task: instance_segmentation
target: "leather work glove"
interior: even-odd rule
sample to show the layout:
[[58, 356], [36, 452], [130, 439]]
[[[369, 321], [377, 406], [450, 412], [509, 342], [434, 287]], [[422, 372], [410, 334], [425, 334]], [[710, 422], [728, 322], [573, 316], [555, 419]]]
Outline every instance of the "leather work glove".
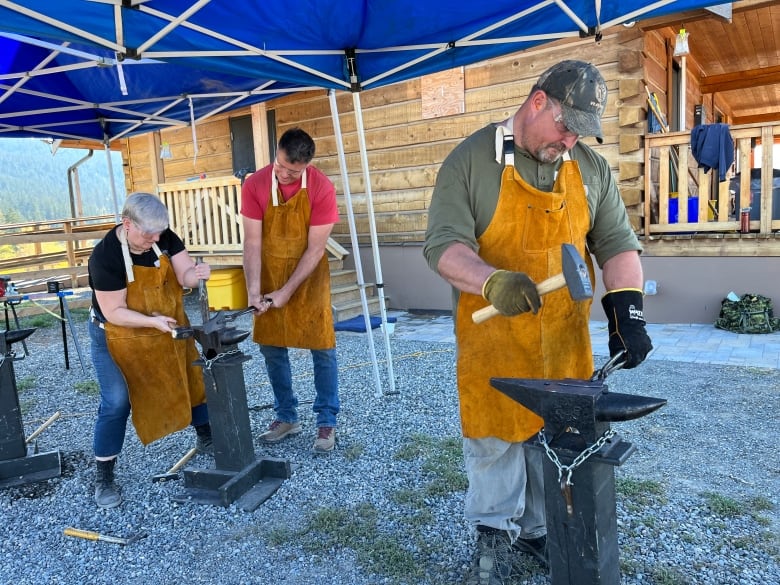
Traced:
[[607, 293], [602, 298], [602, 303], [608, 322], [610, 355], [613, 357], [623, 349], [627, 354], [622, 366], [627, 369], [634, 368], [643, 361], [652, 348], [652, 343], [646, 331], [646, 324], [643, 314], [643, 292], [638, 289], [618, 289]]
[[537, 291], [535, 283], [525, 273], [502, 270], [496, 270], [486, 279], [482, 289], [482, 296], [487, 300], [504, 316], [515, 316], [530, 311], [536, 314], [541, 306], [541, 299]]

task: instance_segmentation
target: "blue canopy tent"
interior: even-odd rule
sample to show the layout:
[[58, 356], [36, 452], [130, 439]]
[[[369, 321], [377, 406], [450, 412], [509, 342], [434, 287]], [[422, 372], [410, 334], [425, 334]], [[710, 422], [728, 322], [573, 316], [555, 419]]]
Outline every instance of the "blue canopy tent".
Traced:
[[[323, 88], [329, 90], [354, 251], [358, 249], [334, 90], [352, 91], [358, 133], [382, 321], [387, 323], [360, 103], [360, 91], [483, 60], [570, 36], [592, 36], [598, 40], [604, 28], [642, 18], [676, 13], [713, 4], [705, 0], [494, 0], [482, 3], [453, 0], [317, 0], [244, 2], [235, 0], [0, 0], [0, 32], [19, 36], [5, 36], [0, 47], [0, 136], [84, 137], [106, 141], [180, 123], [193, 124], [211, 112], [240, 107], [298, 89]], [[355, 254], [366, 325], [371, 330], [361, 267]], [[375, 359], [374, 366], [378, 392], [382, 391]], [[391, 362], [388, 358], [390, 385], [394, 388]], [[15, 42], [20, 44], [15, 52], [5, 53]], [[75, 49], [90, 56], [80, 61]]]

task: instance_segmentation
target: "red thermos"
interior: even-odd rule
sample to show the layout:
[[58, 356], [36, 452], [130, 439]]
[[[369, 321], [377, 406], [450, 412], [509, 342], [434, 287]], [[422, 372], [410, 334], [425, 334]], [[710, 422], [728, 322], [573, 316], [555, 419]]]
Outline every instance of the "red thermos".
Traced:
[[750, 213], [751, 207], [741, 208], [740, 225], [740, 233], [750, 233]]

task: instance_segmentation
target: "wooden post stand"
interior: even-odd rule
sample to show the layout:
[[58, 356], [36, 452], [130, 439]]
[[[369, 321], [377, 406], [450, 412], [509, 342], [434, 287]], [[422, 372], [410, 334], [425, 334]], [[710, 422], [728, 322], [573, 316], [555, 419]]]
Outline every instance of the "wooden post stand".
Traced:
[[641, 417], [664, 405], [667, 400], [609, 392], [604, 380], [549, 380], [492, 378], [491, 385], [543, 418], [545, 427], [530, 448], [543, 449], [547, 456], [544, 463], [545, 504], [547, 520], [547, 546], [551, 585], [619, 585], [620, 579], [614, 477], [614, 467], [622, 464], [634, 450], [633, 446], [619, 438], [610, 428], [610, 421], [624, 421]]
[[195, 362], [203, 367], [216, 467], [212, 469], [197, 469], [185, 468], [184, 475], [186, 492], [173, 498], [178, 501], [228, 506], [234, 502], [244, 510], [253, 511], [277, 490], [281, 483], [291, 475], [290, 463], [286, 460], [271, 458], [256, 459], [252, 440], [242, 364], [250, 359], [236, 345], [250, 334], [225, 325], [219, 314], [202, 326], [193, 327], [195, 337], [202, 347], [204, 357]]
[[0, 331], [0, 488], [17, 486], [61, 476], [61, 460], [59, 451], [36, 453], [37, 449], [33, 446], [28, 447], [28, 443], [25, 437], [13, 365], [13, 354], [11, 344], [24, 339], [33, 333], [36, 329], [19, 329], [11, 331]]

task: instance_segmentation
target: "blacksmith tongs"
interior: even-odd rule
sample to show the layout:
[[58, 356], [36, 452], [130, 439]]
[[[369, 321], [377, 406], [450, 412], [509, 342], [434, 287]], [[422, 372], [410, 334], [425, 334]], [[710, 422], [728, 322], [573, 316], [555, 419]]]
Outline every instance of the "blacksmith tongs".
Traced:
[[600, 368], [595, 370], [589, 381], [601, 381], [614, 371], [621, 369], [625, 364], [625, 358], [626, 352], [622, 350], [616, 354]]

